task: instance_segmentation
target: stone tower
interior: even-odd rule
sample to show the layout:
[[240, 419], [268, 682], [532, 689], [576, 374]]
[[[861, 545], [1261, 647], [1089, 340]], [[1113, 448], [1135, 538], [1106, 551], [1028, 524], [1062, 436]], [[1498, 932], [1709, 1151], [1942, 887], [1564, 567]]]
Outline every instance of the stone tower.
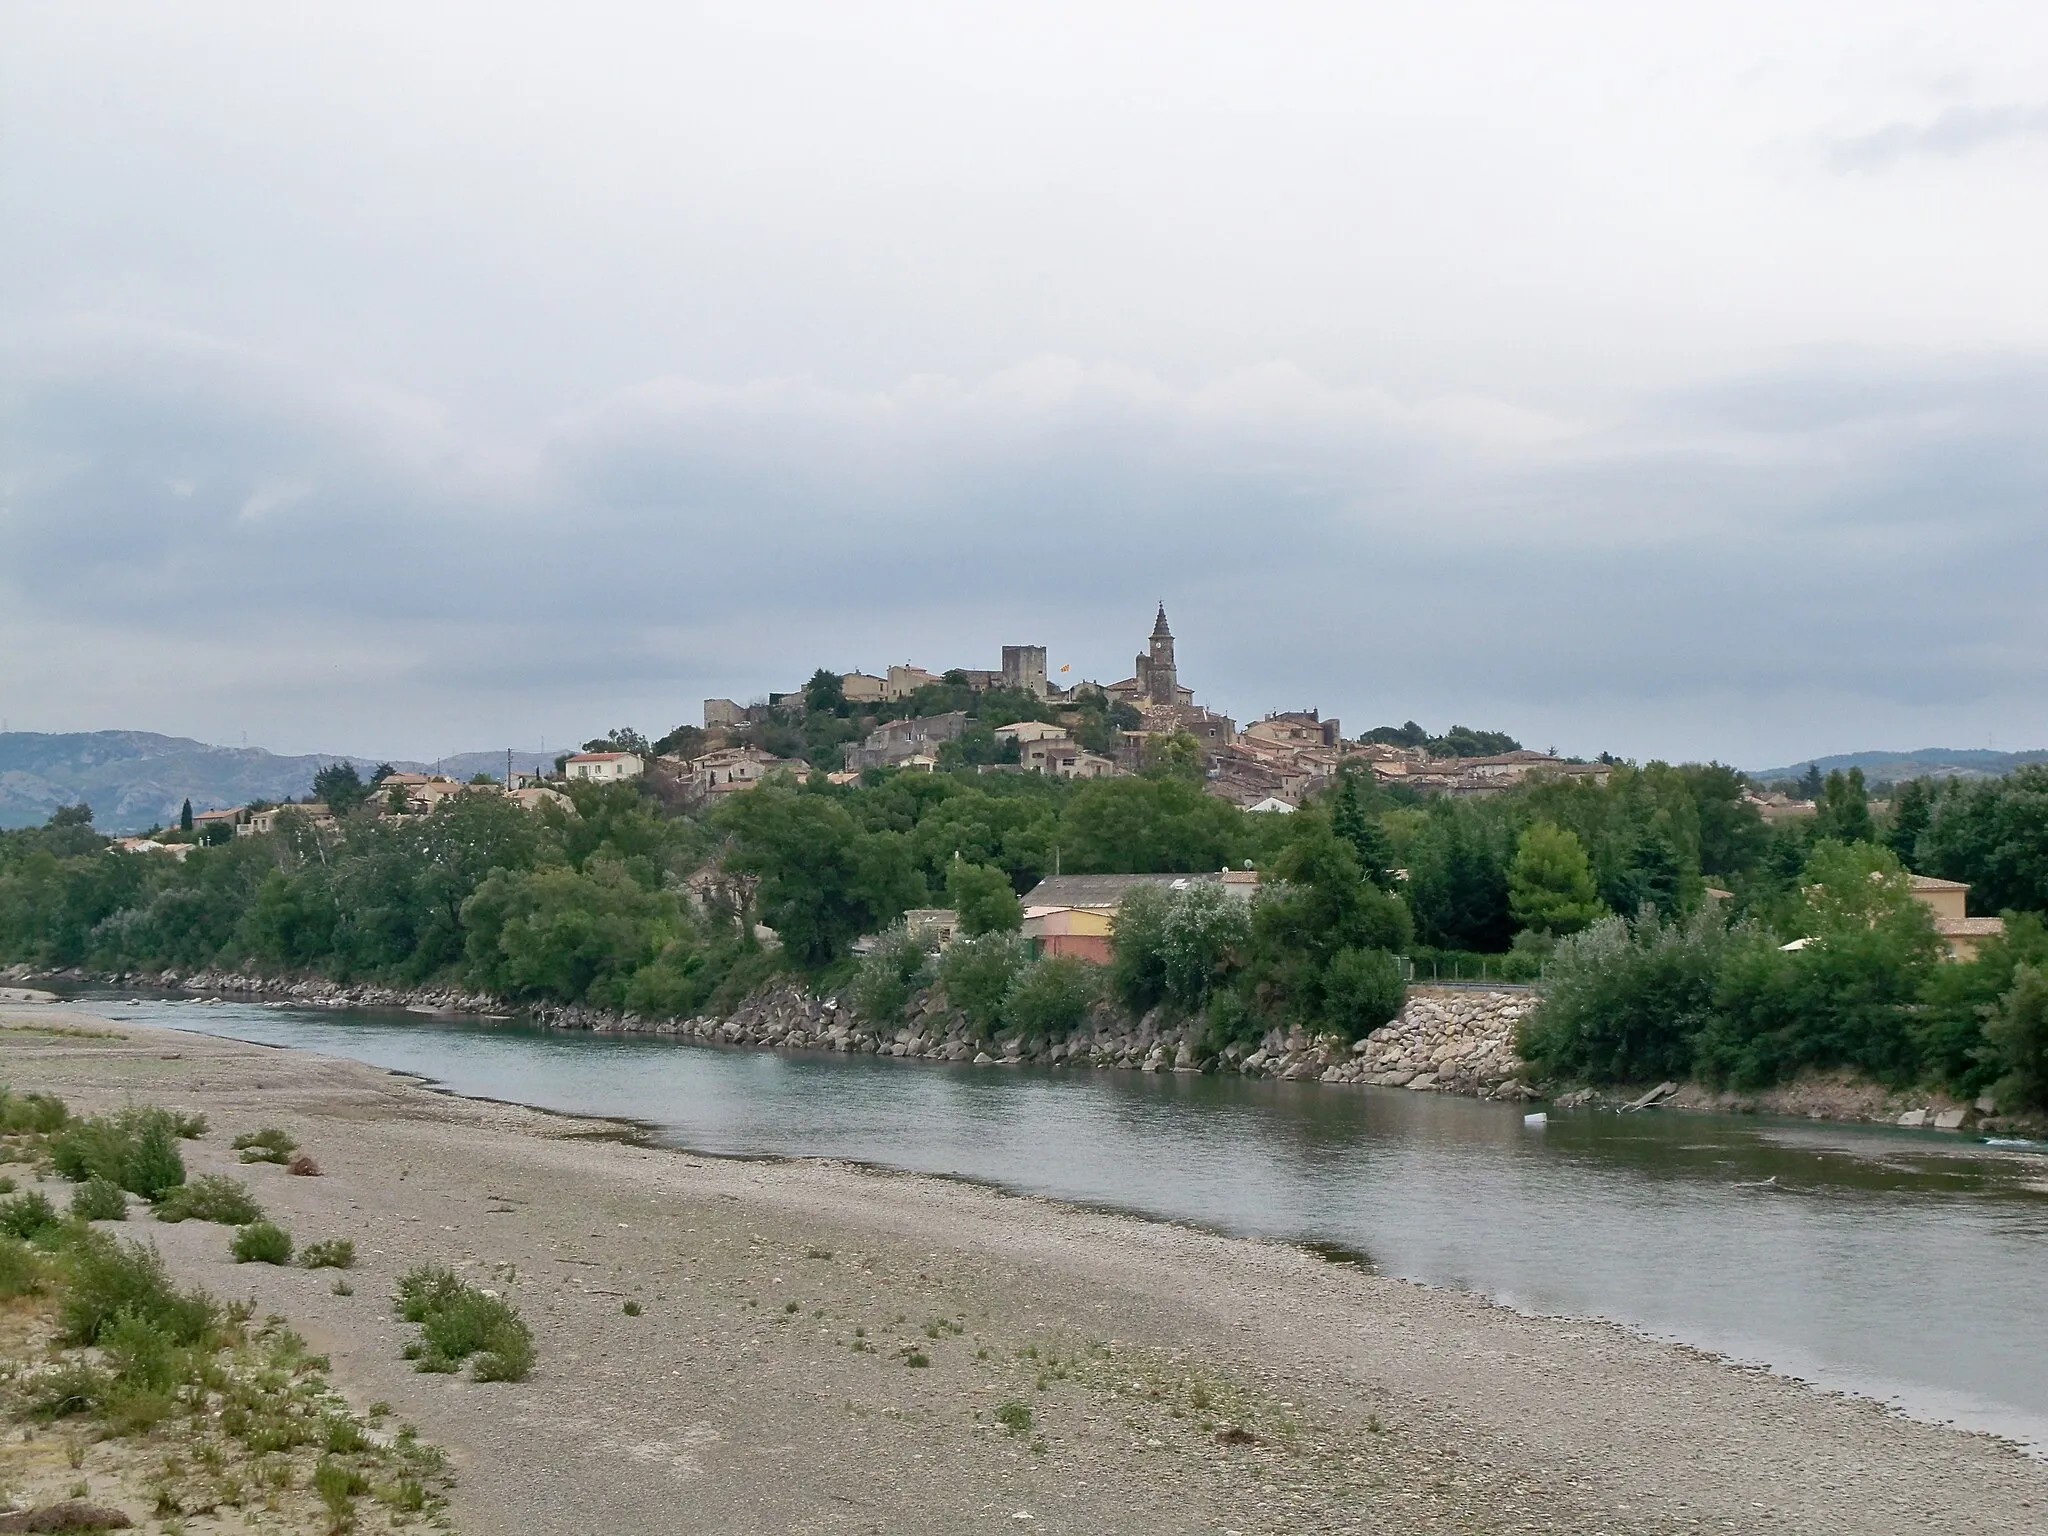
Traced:
[[1142, 695], [1154, 704], [1172, 704], [1177, 702], [1177, 670], [1174, 651], [1174, 642], [1161, 601], [1149, 642], [1149, 653], [1136, 658], [1135, 673]]
[[1005, 688], [1026, 692], [1039, 699], [1045, 699], [1048, 695], [1046, 648], [1042, 646], [1004, 645], [1001, 651], [1003, 683]]

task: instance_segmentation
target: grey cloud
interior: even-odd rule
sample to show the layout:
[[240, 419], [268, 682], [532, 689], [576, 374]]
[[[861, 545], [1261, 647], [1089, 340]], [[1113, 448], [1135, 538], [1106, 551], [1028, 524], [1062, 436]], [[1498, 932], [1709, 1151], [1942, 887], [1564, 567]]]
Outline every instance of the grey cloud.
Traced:
[[[231, 681], [245, 705], [318, 711], [416, 733], [365, 746], [442, 751], [525, 724], [677, 723], [702, 695], [787, 686], [811, 665], [988, 658], [1005, 638], [1043, 640], [1084, 673], [1120, 672], [1157, 597], [1173, 607], [1188, 673], [1237, 713], [1315, 703], [1355, 719], [1460, 713], [1580, 750], [1623, 745], [1648, 702], [1738, 686], [1756, 696], [1838, 694], [1905, 710], [1976, 698], [2025, 713], [2048, 676], [2034, 594], [2048, 584], [2039, 411], [2048, 359], [1858, 359], [1852, 367], [1803, 365], [1651, 400], [1621, 420], [1585, 427], [1472, 408], [1411, 407], [1275, 366], [1181, 387], [1137, 371], [1043, 360], [973, 384], [927, 377], [869, 393], [780, 381], [733, 387], [664, 379], [593, 402], [516, 451], [454, 431], [431, 402], [308, 380], [260, 355], [143, 335], [82, 362], [15, 369], [15, 474], [0, 531], [0, 581], [18, 614], [147, 640], [125, 649], [133, 690], [194, 698], [195, 658], [241, 655]], [[1700, 720], [1675, 751], [1735, 753], [1756, 724]], [[43, 687], [62, 692], [68, 661], [50, 653]], [[324, 667], [315, 696], [291, 702], [293, 681]], [[1804, 740], [1782, 716], [1768, 740]]]
[[1828, 148], [1829, 163], [1840, 172], [1865, 172], [1883, 170], [1914, 157], [1957, 158], [2005, 144], [2048, 139], [2048, 105], [1951, 106], [1925, 122], [1891, 122], [1871, 132], [1835, 139]]

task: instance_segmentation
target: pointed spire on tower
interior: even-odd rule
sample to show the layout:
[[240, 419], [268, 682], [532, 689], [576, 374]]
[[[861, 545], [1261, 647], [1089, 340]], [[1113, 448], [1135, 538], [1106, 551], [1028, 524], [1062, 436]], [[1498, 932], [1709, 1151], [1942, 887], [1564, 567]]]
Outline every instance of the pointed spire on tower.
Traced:
[[1163, 599], [1159, 603], [1154, 628], [1152, 632], [1153, 638], [1171, 638], [1171, 634], [1164, 608]]

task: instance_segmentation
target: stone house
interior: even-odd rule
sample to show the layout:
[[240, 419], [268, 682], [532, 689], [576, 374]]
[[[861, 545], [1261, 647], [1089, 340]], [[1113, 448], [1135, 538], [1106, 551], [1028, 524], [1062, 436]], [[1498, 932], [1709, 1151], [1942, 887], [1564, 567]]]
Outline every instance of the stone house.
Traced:
[[803, 766], [774, 756], [749, 745], [719, 749], [690, 760], [664, 759], [664, 763], [674, 771], [677, 778], [697, 796], [706, 798], [751, 789], [768, 775], [782, 769], [799, 769]]
[[1067, 737], [1067, 727], [1057, 723], [1032, 720], [1023, 720], [993, 728], [993, 734], [1000, 740], [1014, 740], [1022, 744], [1034, 741]]
[[1121, 770], [1113, 759], [1090, 752], [1063, 733], [1037, 736], [1020, 744], [1020, 766], [1027, 771], [1036, 771], [1046, 776], [1068, 779], [1089, 779], [1116, 776]]
[[920, 687], [941, 682], [941, 677], [926, 670], [906, 663], [901, 665], [891, 665], [887, 670], [884, 697], [886, 701], [898, 701], [908, 697]]
[[862, 743], [846, 748], [845, 765], [849, 771], [896, 766], [917, 755], [931, 755], [942, 742], [957, 739], [966, 729], [967, 717], [963, 710], [886, 722], [870, 732]]
[[278, 829], [279, 818], [289, 813], [304, 817], [309, 824], [316, 829], [334, 828], [337, 823], [326, 804], [315, 802], [303, 804], [284, 804], [260, 810], [251, 810], [236, 829], [238, 836], [257, 836], [270, 835]]
[[841, 675], [840, 681], [843, 696], [849, 703], [877, 703], [888, 699], [888, 679], [856, 671]]

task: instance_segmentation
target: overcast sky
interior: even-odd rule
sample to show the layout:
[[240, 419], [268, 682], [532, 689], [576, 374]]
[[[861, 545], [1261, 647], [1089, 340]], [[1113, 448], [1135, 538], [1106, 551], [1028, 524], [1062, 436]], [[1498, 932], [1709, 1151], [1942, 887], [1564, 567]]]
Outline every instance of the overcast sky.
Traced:
[[2016, 3], [1172, 3], [122, 6], [14, 0], [0, 11], [0, 713], [15, 730], [143, 729], [275, 748], [421, 756], [697, 721], [701, 698], [792, 687], [815, 667], [995, 666], [1003, 642], [1043, 643], [1068, 676], [1124, 677], [1163, 597], [1197, 695], [1237, 717], [1317, 705], [1353, 730], [1386, 720], [1507, 728], [1535, 747], [1768, 765], [1858, 747], [2048, 745], [2048, 6]]

